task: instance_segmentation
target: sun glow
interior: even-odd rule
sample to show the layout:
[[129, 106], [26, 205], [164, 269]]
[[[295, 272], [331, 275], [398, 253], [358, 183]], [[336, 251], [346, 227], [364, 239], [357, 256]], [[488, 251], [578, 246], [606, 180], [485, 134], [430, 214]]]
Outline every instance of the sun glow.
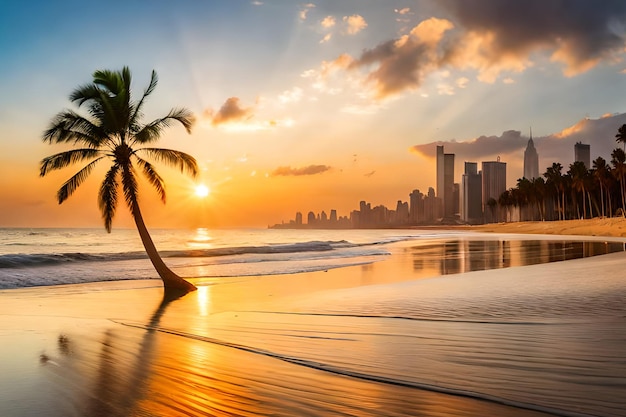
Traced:
[[196, 196], [200, 198], [202, 198], [207, 197], [210, 193], [210, 189], [204, 184], [200, 184], [196, 186], [194, 191]]

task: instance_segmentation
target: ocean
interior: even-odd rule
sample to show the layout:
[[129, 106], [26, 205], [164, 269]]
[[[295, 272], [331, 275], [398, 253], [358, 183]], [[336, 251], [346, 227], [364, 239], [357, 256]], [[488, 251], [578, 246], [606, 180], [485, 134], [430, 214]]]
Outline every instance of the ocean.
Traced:
[[[164, 261], [181, 276], [197, 278], [255, 276], [309, 272], [355, 265], [364, 265], [383, 260], [390, 256], [395, 242], [412, 242], [416, 266], [402, 279], [450, 274], [476, 270], [528, 265], [576, 258], [625, 250], [623, 243], [571, 241], [520, 236], [510, 239], [495, 239], [475, 234], [440, 230], [301, 230], [248, 229], [212, 230], [200, 228], [196, 229], [157, 229], [150, 232]], [[115, 229], [109, 234], [102, 229], [51, 228], [47, 229], [0, 228], [0, 289], [108, 281], [158, 278], [146, 255], [136, 229]]]

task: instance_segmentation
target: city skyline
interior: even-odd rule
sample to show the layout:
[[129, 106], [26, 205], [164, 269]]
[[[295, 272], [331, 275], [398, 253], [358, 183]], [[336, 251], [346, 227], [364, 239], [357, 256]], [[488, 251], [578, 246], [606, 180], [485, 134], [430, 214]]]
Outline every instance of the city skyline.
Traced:
[[[395, 211], [380, 203], [372, 208], [372, 203], [361, 199], [358, 209], [350, 211], [348, 215], [338, 216], [336, 209], [331, 209], [331, 216], [327, 215], [325, 209], [317, 213], [310, 210], [307, 214], [307, 222], [302, 221], [304, 217], [301, 211], [296, 212], [295, 219], [268, 226], [274, 228], [345, 228], [398, 227], [405, 225], [433, 224], [437, 222], [452, 223], [458, 221], [468, 224], [479, 224], [498, 221], [492, 212], [499, 203], [500, 197], [505, 191], [510, 191], [514, 187], [507, 187], [507, 164], [498, 157], [496, 161], [480, 161], [482, 169], [478, 171], [478, 162], [465, 161], [460, 183], [455, 182], [451, 165], [445, 166], [446, 161], [454, 161], [456, 155], [443, 152], [445, 147], [438, 145], [435, 150], [437, 187], [451, 181], [457, 189], [454, 196], [457, 210], [451, 214], [446, 212], [444, 196], [438, 195], [433, 187], [429, 187], [426, 195], [417, 188], [410, 192], [408, 202], [398, 199]], [[523, 151], [524, 173], [533, 172], [538, 168], [527, 167], [527, 163], [534, 165], [538, 162], [538, 150], [534, 147], [531, 132], [526, 149]], [[574, 145], [574, 162], [579, 161], [590, 165], [591, 146], [577, 141]], [[546, 179], [544, 173], [548, 172], [549, 166], [535, 176], [522, 176], [515, 179], [518, 183], [523, 179], [532, 180], [536, 178]]]
[[[566, 6], [558, 0], [530, 0], [522, 3], [482, 0], [471, 7], [465, 0], [361, 0], [298, 2], [233, 0], [228, 2], [151, 3], [110, 1], [105, 9], [72, 0], [60, 4], [40, 1], [8, 3], [0, 17], [1, 32], [0, 105], [0, 227], [102, 227], [96, 196], [102, 172], [96, 172], [67, 203], [59, 207], [54, 196], [57, 185], [75, 173], [69, 169], [44, 179], [38, 177], [38, 162], [50, 153], [63, 150], [42, 143], [41, 137], [54, 115], [65, 108], [77, 110], [67, 98], [75, 88], [90, 81], [94, 70], [131, 68], [134, 88], [139, 94], [155, 69], [160, 83], [145, 112], [148, 120], [173, 107], [188, 107], [197, 117], [191, 136], [175, 126], [163, 136], [161, 145], [191, 154], [199, 161], [200, 174], [194, 182], [169, 169], [160, 170], [169, 188], [166, 206], [141, 183], [146, 221], [150, 227], [265, 227], [279, 219], [291, 217], [301, 204], [318, 212], [331, 205], [344, 214], [359, 200], [375, 201], [391, 207], [406, 190], [436, 188], [436, 160], [431, 150], [440, 145], [456, 157], [454, 169], [457, 183], [465, 161], [503, 159], [508, 165], [507, 187], [524, 172], [518, 156], [527, 144], [527, 126], [533, 126], [533, 141], [540, 147], [540, 167], [559, 159], [567, 166], [573, 159], [572, 144], [578, 141], [591, 144], [593, 154], [609, 158], [617, 128], [626, 122], [623, 94], [618, 87], [626, 78], [626, 7], [622, 2], [585, 0]], [[127, 210], [119, 210], [113, 228], [133, 226]], [[204, 198], [194, 193], [199, 185], [207, 188]]]

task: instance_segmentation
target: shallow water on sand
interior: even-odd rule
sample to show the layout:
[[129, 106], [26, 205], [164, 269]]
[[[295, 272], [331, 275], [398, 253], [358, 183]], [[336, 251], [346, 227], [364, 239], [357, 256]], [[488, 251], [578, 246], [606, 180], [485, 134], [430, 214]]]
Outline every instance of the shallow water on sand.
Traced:
[[[202, 415], [345, 416], [626, 416], [626, 278], [623, 274], [624, 253], [538, 265], [533, 259], [546, 259], [545, 251], [529, 251], [520, 245], [452, 243], [446, 238], [417, 244], [413, 242], [391, 245], [386, 261], [306, 274], [207, 280], [196, 292], [167, 304], [158, 304], [159, 288], [131, 289], [120, 284], [56, 287], [44, 296], [40, 290], [1, 291], [0, 318], [25, 320], [15, 309], [28, 304], [30, 319], [21, 326], [0, 325], [0, 355], [15, 357], [14, 378], [21, 368], [35, 395], [28, 396], [2, 376], [0, 389], [19, 394], [27, 405], [0, 398], [0, 414], [10, 416], [37, 415], [42, 409], [50, 416]], [[23, 342], [21, 351], [6, 346], [17, 338]], [[508, 264], [504, 269], [484, 268], [494, 264]]]

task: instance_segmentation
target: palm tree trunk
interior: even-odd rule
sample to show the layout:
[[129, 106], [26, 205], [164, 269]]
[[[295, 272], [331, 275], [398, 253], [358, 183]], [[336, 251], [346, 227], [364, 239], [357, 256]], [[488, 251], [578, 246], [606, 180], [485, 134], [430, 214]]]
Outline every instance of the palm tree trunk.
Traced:
[[162, 260], [152, 240], [146, 227], [137, 201], [132, 203], [132, 213], [142, 242], [150, 260], [163, 282], [166, 293], [174, 292], [184, 294], [198, 289], [195, 286], [182, 278], [169, 269]]

